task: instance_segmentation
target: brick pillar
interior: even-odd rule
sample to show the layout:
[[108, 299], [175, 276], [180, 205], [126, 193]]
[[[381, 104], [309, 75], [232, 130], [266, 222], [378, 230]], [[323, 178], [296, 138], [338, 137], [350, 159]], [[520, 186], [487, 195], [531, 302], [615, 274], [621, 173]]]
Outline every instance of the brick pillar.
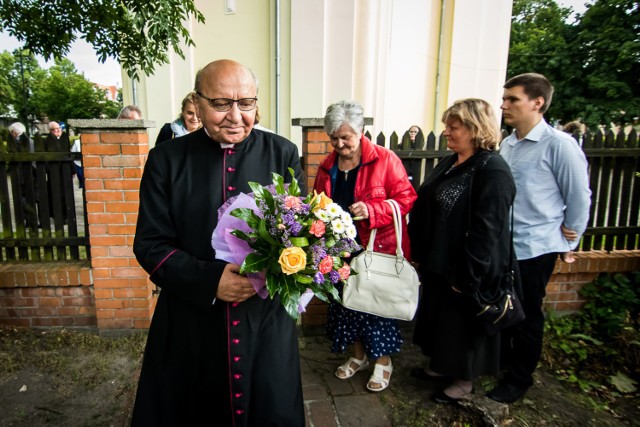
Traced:
[[81, 134], [81, 141], [85, 179], [85, 189], [91, 250], [91, 264], [95, 295], [97, 325], [99, 331], [149, 327], [155, 301], [147, 273], [140, 267], [133, 254], [132, 248], [136, 225], [139, 202], [139, 185], [149, 147], [147, 128], [156, 126], [154, 122], [139, 120], [71, 120], [70, 124]]

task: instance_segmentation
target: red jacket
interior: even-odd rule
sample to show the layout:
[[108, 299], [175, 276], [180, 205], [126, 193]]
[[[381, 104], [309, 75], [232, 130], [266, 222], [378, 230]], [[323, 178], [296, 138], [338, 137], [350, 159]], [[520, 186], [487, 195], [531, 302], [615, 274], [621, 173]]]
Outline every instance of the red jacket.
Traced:
[[[406, 258], [410, 260], [410, 249], [407, 228], [406, 215], [410, 211], [417, 196], [409, 180], [405, 169], [401, 161], [395, 153], [383, 147], [373, 144], [366, 136], [362, 135], [361, 140], [361, 165], [356, 180], [354, 195], [355, 202], [362, 201], [367, 205], [369, 218], [364, 220], [355, 222], [362, 245], [366, 247], [372, 227], [378, 229], [374, 244], [374, 251], [390, 254], [396, 254], [396, 241], [391, 206], [383, 200], [393, 199], [398, 203], [403, 216], [402, 227], [402, 249]], [[334, 151], [327, 156], [319, 166], [314, 185], [314, 189], [319, 193], [323, 191], [328, 197], [332, 197], [332, 184], [336, 181], [337, 167], [332, 180], [331, 174], [332, 168], [336, 165], [338, 154]]]

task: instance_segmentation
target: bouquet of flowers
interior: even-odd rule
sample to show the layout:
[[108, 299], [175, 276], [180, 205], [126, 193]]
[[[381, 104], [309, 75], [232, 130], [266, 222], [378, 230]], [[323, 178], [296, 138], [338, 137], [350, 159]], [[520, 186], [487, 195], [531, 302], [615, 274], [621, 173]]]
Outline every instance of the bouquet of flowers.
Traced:
[[273, 184], [265, 187], [255, 182], [248, 183], [254, 192], [248, 195], [242, 194], [232, 199], [220, 208], [218, 225], [213, 233], [212, 242], [217, 258], [241, 264], [240, 272], [247, 274], [261, 298], [278, 296], [290, 317], [296, 320], [313, 295], [328, 303], [330, 297], [340, 300], [335, 284], [347, 279], [351, 273], [349, 265], [342, 260], [361, 248], [355, 241], [356, 230], [352, 217], [323, 193], [314, 193], [302, 198], [293, 170], [288, 169], [293, 178], [291, 184], [285, 185], [283, 177], [273, 172]]

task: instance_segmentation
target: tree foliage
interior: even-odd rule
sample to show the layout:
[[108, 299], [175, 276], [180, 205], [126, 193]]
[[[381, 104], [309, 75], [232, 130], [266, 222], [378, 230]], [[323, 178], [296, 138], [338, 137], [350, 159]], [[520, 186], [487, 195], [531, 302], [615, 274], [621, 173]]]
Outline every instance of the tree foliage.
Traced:
[[72, 43], [79, 36], [93, 46], [102, 62], [111, 57], [119, 61], [131, 78], [138, 78], [140, 70], [147, 75], [152, 73], [157, 65], [167, 63], [170, 48], [183, 58], [182, 45], [193, 46], [193, 40], [184, 25], [192, 16], [198, 22], [204, 23], [204, 17], [196, 8], [193, 0], [158, 0], [150, 1], [128, 0], [101, 1], [96, 0], [0, 0], [0, 22], [4, 30], [24, 43], [26, 48], [48, 60], [52, 58], [61, 58], [68, 54]]
[[83, 118], [116, 117], [120, 107], [118, 103], [105, 99], [104, 93], [77, 71], [74, 64], [66, 59], [56, 60], [53, 66], [46, 70], [41, 68], [31, 52], [16, 50], [13, 54], [6, 51], [0, 53], [0, 114], [5, 115], [17, 114], [23, 123], [29, 123], [34, 119], [42, 119], [46, 117], [53, 120], [66, 122], [70, 118]]
[[527, 72], [538, 72], [548, 77], [556, 89], [553, 101], [547, 115], [552, 120], [570, 121], [579, 118], [591, 126], [612, 121], [629, 123], [640, 115], [640, 17], [638, 2], [633, 0], [594, 0], [582, 15], [578, 15], [575, 22], [569, 22], [572, 10], [558, 6], [555, 0], [514, 0], [509, 58], [508, 77]]

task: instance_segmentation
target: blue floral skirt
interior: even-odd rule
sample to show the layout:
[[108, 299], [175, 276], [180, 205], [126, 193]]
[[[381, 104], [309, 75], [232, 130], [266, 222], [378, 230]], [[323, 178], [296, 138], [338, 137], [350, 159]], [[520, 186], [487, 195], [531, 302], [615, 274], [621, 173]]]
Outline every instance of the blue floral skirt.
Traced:
[[403, 342], [397, 320], [385, 318], [370, 314], [351, 310], [335, 302], [331, 302], [329, 306], [327, 323], [326, 328], [327, 336], [332, 342], [331, 351], [335, 353], [343, 353], [348, 347], [358, 341], [362, 343], [366, 354], [372, 361], [382, 356], [398, 353]]

